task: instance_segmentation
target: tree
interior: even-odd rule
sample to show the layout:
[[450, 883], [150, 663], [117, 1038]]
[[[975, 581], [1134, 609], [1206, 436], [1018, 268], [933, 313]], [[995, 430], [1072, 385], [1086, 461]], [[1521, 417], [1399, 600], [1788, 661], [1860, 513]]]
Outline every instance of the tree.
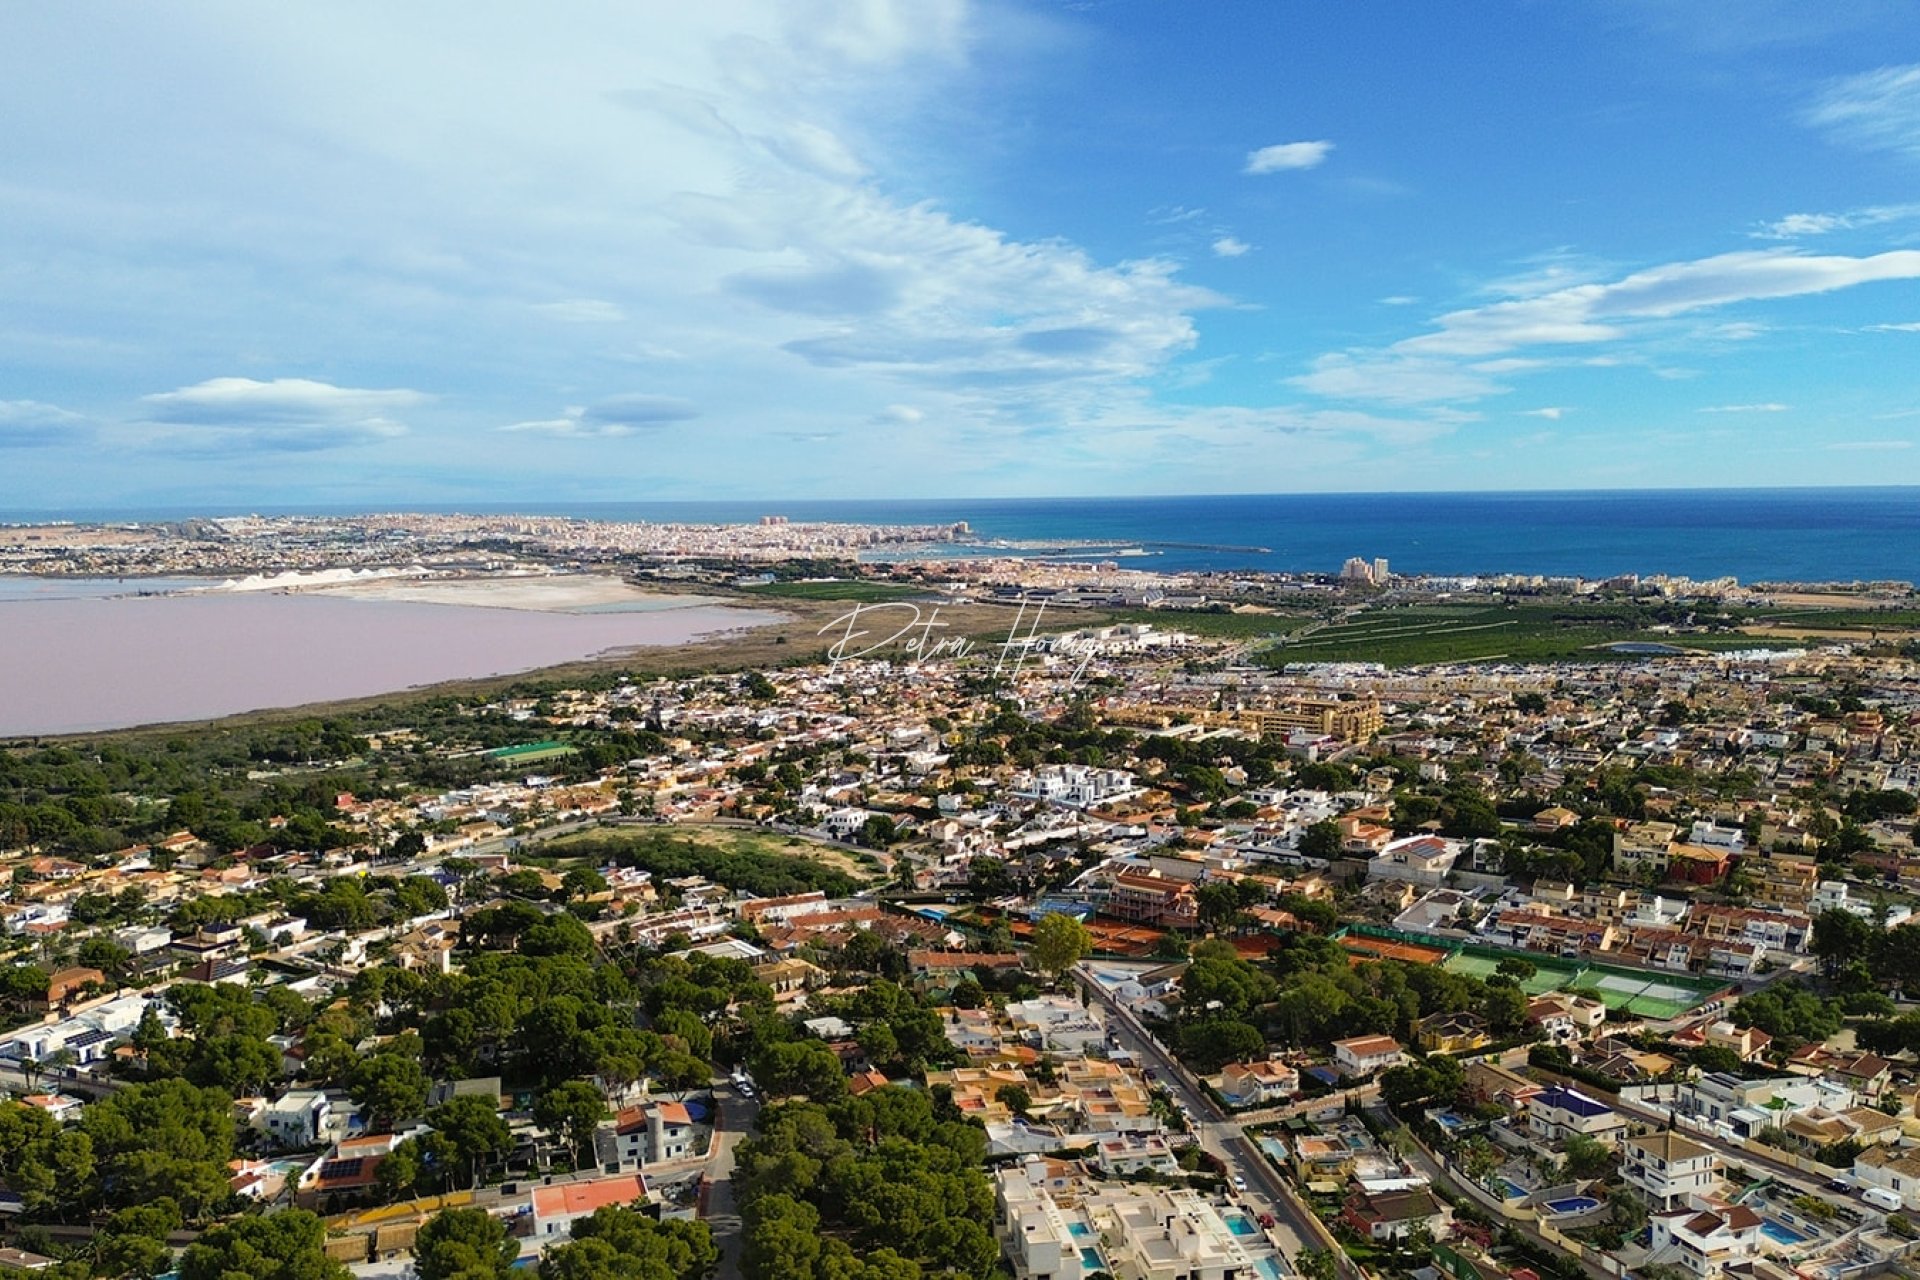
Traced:
[[540, 1265], [540, 1280], [701, 1280], [716, 1267], [720, 1256], [707, 1223], [678, 1221], [659, 1222], [627, 1207], [609, 1206], [574, 1222], [569, 1243], [550, 1248]]
[[1584, 1134], [1570, 1134], [1564, 1144], [1565, 1167], [1569, 1176], [1581, 1180], [1604, 1178], [1613, 1168], [1613, 1153], [1601, 1142]]
[[1839, 908], [1830, 908], [1814, 918], [1811, 946], [1813, 953], [1821, 960], [1826, 973], [1830, 976], [1839, 972], [1851, 963], [1868, 958], [1880, 933], [1871, 922]]
[[1018, 1083], [1009, 1083], [1001, 1086], [995, 1093], [996, 1100], [1015, 1115], [1024, 1119], [1027, 1115], [1032, 1101], [1029, 1091]]
[[479, 1208], [453, 1208], [439, 1213], [421, 1227], [414, 1245], [415, 1271], [420, 1280], [507, 1280], [520, 1251], [517, 1242], [510, 1238], [503, 1222]]
[[307, 1210], [289, 1209], [275, 1214], [243, 1217], [208, 1231], [182, 1254], [179, 1271], [180, 1280], [230, 1280], [244, 1276], [251, 1280], [346, 1280], [348, 1269], [325, 1254], [325, 1228], [322, 1219]]
[[420, 1115], [426, 1103], [431, 1083], [418, 1060], [402, 1051], [384, 1051], [360, 1060], [352, 1075], [348, 1091], [354, 1100], [366, 1109], [376, 1129], [390, 1129], [399, 1122]]
[[571, 1079], [548, 1089], [536, 1099], [532, 1112], [535, 1123], [551, 1135], [565, 1140], [573, 1153], [577, 1166], [591, 1163], [594, 1131], [606, 1112], [606, 1104], [599, 1090], [590, 1083]]
[[1299, 1251], [1295, 1259], [1296, 1271], [1306, 1280], [1336, 1280], [1338, 1273], [1336, 1261], [1332, 1250], [1316, 1247], [1309, 1247]]
[[1259, 1057], [1267, 1051], [1265, 1038], [1258, 1028], [1246, 1022], [1231, 1018], [1210, 1018], [1186, 1024], [1179, 1033], [1180, 1054], [1197, 1070], [1210, 1073], [1231, 1062], [1245, 1062]]
[[1330, 862], [1340, 856], [1344, 839], [1339, 824], [1331, 819], [1312, 823], [1301, 835], [1298, 842], [1298, 851], [1302, 856]]
[[433, 1130], [446, 1140], [455, 1158], [465, 1164], [469, 1172], [469, 1186], [476, 1184], [486, 1163], [512, 1149], [511, 1129], [498, 1113], [494, 1101], [477, 1095], [460, 1095], [433, 1109], [426, 1117]]
[[1092, 938], [1085, 925], [1075, 917], [1059, 912], [1053, 912], [1042, 916], [1035, 924], [1028, 958], [1036, 968], [1055, 982], [1092, 952]]

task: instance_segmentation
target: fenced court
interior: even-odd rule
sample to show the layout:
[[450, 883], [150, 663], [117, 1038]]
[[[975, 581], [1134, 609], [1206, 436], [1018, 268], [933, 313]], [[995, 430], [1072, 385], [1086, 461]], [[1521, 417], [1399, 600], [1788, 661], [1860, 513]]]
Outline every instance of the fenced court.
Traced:
[[1367, 925], [1355, 925], [1335, 936], [1352, 952], [1384, 958], [1403, 958], [1425, 963], [1437, 961], [1450, 971], [1484, 980], [1495, 974], [1502, 959], [1518, 958], [1533, 966], [1534, 972], [1519, 984], [1528, 995], [1539, 995], [1551, 990], [1589, 989], [1612, 1010], [1659, 1020], [1670, 1020], [1701, 1004], [1728, 985], [1723, 980], [1682, 973], [1669, 973], [1483, 945]]

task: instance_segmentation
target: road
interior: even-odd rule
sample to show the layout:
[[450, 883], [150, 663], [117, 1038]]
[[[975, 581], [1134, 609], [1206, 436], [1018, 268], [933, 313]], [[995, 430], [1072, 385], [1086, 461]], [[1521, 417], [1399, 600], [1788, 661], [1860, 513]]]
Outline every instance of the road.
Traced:
[[[1277, 1225], [1267, 1233], [1291, 1265], [1302, 1248], [1317, 1247], [1321, 1237], [1311, 1221], [1311, 1210], [1298, 1198], [1243, 1130], [1243, 1123], [1224, 1112], [1125, 1006], [1117, 1002], [1082, 968], [1075, 975], [1085, 989], [1110, 1012], [1109, 1029], [1117, 1034], [1123, 1047], [1154, 1068], [1158, 1083], [1192, 1116], [1201, 1148], [1222, 1161], [1230, 1178], [1244, 1178], [1247, 1189], [1236, 1196], [1257, 1215], [1270, 1214]], [[1364, 1280], [1364, 1274], [1343, 1253], [1333, 1255], [1341, 1280]]]
[[713, 1135], [709, 1153], [703, 1220], [709, 1225], [721, 1255], [717, 1273], [718, 1280], [740, 1280], [742, 1273], [742, 1224], [732, 1178], [735, 1150], [740, 1142], [751, 1135], [759, 1112], [759, 1103], [740, 1094], [729, 1081], [715, 1081], [714, 1098], [719, 1120]]

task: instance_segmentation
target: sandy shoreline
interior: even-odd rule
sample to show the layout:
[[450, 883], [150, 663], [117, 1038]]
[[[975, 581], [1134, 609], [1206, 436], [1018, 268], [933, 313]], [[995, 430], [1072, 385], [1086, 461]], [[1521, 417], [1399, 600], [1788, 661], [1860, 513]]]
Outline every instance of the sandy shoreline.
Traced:
[[359, 581], [300, 588], [298, 594], [391, 602], [508, 609], [549, 613], [640, 613], [725, 605], [733, 602], [719, 597], [654, 592], [606, 575], [569, 574], [540, 576], [436, 579], [398, 578]]

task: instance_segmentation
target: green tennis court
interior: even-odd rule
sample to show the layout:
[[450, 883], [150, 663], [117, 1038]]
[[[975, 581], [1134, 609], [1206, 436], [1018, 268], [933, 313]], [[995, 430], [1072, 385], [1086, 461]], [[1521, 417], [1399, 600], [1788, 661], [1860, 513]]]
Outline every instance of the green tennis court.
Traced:
[[1450, 971], [1484, 980], [1496, 974], [1501, 961], [1516, 957], [1533, 966], [1534, 972], [1519, 984], [1528, 995], [1536, 995], [1555, 990], [1581, 989], [1594, 991], [1610, 1010], [1661, 1020], [1672, 1019], [1704, 1002], [1727, 985], [1724, 980], [1681, 973], [1668, 973], [1461, 942], [1457, 940], [1366, 925], [1353, 925], [1340, 934], [1387, 939], [1447, 951], [1443, 966]]

